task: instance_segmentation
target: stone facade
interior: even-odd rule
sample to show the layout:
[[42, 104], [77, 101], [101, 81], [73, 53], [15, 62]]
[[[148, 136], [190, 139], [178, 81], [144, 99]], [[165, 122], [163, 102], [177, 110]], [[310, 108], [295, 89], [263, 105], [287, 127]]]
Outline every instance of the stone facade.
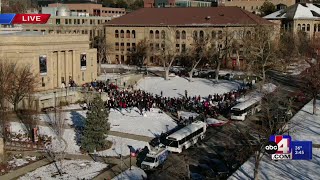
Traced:
[[[90, 43], [88, 35], [73, 35], [69, 34], [62, 35], [46, 34], [42, 35], [36, 34], [27, 34], [23, 33], [18, 35], [0, 35], [1, 40], [0, 43], [0, 56], [2, 60], [17, 62], [18, 65], [31, 65], [33, 71], [38, 78], [39, 82], [37, 88], [37, 90], [41, 91], [53, 89], [61, 87], [62, 83], [68, 84], [70, 79], [74, 80], [76, 84], [81, 85], [87, 82], [91, 82], [97, 78], [97, 53], [96, 49], [91, 49], [89, 46]], [[40, 57], [46, 58], [46, 68], [40, 71]], [[86, 63], [81, 65], [80, 58], [86, 56]]]
[[[127, 63], [130, 59], [129, 51], [133, 48], [135, 48], [140, 41], [146, 39], [152, 49], [155, 51], [163, 46], [164, 37], [169, 34], [173, 36], [171, 39], [175, 39], [173, 46], [177, 52], [181, 52], [185, 50], [191, 46], [194, 41], [193, 37], [196, 32], [199, 38], [201, 33], [205, 36], [210, 36], [216, 44], [217, 47], [223, 48], [223, 42], [225, 39], [222, 34], [224, 34], [227, 32], [234, 35], [233, 38], [236, 39], [240, 39], [245, 34], [250, 34], [253, 30], [254, 26], [231, 26], [231, 24], [229, 28], [228, 26], [222, 27], [203, 27], [199, 26], [199, 27], [194, 26], [190, 27], [166, 27], [160, 26], [156, 27], [152, 26], [138, 27], [140, 26], [135, 27], [121, 26], [117, 27], [113, 26], [107, 26], [105, 30], [106, 30], [106, 37], [107, 43], [109, 43], [111, 47], [111, 50], [109, 54], [112, 63]], [[155, 53], [151, 53], [152, 55], [147, 58], [149, 64], [159, 64], [155, 55]]]

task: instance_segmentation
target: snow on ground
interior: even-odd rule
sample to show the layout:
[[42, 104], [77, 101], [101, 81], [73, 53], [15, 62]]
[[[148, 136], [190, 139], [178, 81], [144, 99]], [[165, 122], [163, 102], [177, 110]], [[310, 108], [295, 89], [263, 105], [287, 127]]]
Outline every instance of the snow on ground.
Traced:
[[141, 180], [146, 179], [147, 176], [145, 172], [141, 169], [137, 167], [133, 166], [132, 165], [131, 170], [129, 169], [122, 173], [112, 179], [113, 180]]
[[[309, 161], [305, 160], [297, 160], [275, 161], [271, 160], [270, 156], [264, 156], [260, 164], [260, 170], [259, 179], [319, 179], [320, 175], [319, 169], [320, 169], [320, 148], [312, 148], [313, 153], [312, 160]], [[315, 144], [320, 144], [320, 115], [312, 115], [312, 101], [311, 101], [303, 107], [291, 120], [289, 125], [290, 131], [291, 136], [293, 141], [297, 140], [300, 141], [311, 141]], [[229, 179], [231, 180], [246, 179], [253, 179], [254, 160], [252, 156], [248, 161], [243, 164]], [[318, 109], [320, 105], [320, 101], [317, 101]]]
[[111, 141], [113, 143], [111, 148], [107, 150], [97, 152], [98, 155], [103, 156], [118, 156], [121, 154], [124, 156], [130, 155], [130, 151], [128, 147], [129, 144], [131, 146], [136, 150], [140, 148], [143, 149], [146, 145], [150, 150], [149, 144], [148, 142], [140, 141], [124, 138], [119, 137], [115, 136], [110, 136], [110, 134], [107, 138], [107, 140]]
[[14, 168], [17, 167], [19, 167], [29, 163], [29, 161], [23, 158], [13, 158], [12, 160], [8, 161], [8, 165]]
[[[91, 179], [98, 175], [100, 171], [107, 167], [107, 164], [102, 163], [98, 162], [83, 160], [63, 160], [62, 163], [62, 169], [63, 173], [64, 173], [62, 177], [60, 176], [59, 175], [55, 166], [53, 163], [39, 168], [19, 178], [19, 180], [30, 180], [39, 179], [52, 180], [56, 179], [65, 180]], [[61, 167], [61, 165], [58, 161], [58, 166]], [[53, 176], [56, 175], [56, 177]]]
[[287, 72], [292, 75], [298, 75], [305, 70], [310, 67], [310, 66], [311, 65], [306, 62], [303, 62], [299, 63], [294, 63], [288, 66], [287, 68]]
[[150, 112], [144, 112], [144, 115], [141, 115], [138, 108], [128, 108], [124, 109], [120, 112], [117, 110], [111, 108], [109, 116], [109, 121], [111, 124], [111, 130], [126, 133], [146, 136], [151, 137], [155, 137], [176, 127], [177, 125], [170, 116], [164, 113], [159, 113], [161, 109], [155, 108], [151, 108]]
[[[65, 129], [63, 136], [63, 139], [66, 140], [67, 145], [66, 150], [67, 153], [74, 154], [80, 154], [80, 148], [76, 143], [76, 134], [74, 130], [75, 129]], [[53, 137], [52, 142], [52, 146], [53, 150], [57, 150], [62, 148], [66, 146], [60, 144], [56, 137], [56, 135], [53, 130], [49, 127], [43, 126], [39, 126], [39, 134], [42, 135], [52, 136]], [[25, 128], [23, 124], [18, 122], [10, 122], [11, 126], [10, 128], [11, 132], [24, 134], [25, 133], [24, 130]]]
[[199, 95], [204, 97], [210, 94], [216, 94], [214, 93], [222, 94], [238, 88], [239, 84], [236, 82], [221, 80], [217, 83], [213, 80], [197, 78], [194, 78], [193, 82], [189, 82], [187, 79], [180, 77], [176, 76], [168, 80], [164, 80], [164, 78], [158, 77], [149, 77], [142, 79], [138, 82], [137, 88], [144, 90], [151, 93], [160, 95], [162, 90], [163, 96], [170, 97], [178, 97], [185, 96], [185, 90], [189, 91], [188, 92], [188, 96], [192, 96]]
[[200, 115], [197, 113], [182, 111], [179, 111], [177, 112], [179, 120], [181, 116], [183, 120], [189, 120], [189, 117], [193, 117], [194, 119], [198, 116]]
[[218, 126], [226, 124], [228, 121], [224, 121], [213, 118], [207, 118], [206, 121], [208, 125], [214, 126]]

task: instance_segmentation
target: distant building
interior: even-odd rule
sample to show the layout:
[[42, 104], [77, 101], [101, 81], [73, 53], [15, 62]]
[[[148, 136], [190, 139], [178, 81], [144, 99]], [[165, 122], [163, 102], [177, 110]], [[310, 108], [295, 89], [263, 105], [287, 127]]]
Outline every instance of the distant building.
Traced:
[[118, 17], [123, 15], [127, 13], [126, 12], [124, 8], [118, 8], [102, 7], [102, 4], [95, 4], [91, 3], [85, 4], [76, 4], [78, 3], [70, 4], [66, 4], [52, 3], [54, 4], [49, 4], [48, 7], [56, 7], [65, 6], [69, 9], [71, 13], [88, 13], [90, 17], [91, 16], [95, 16], [110, 17]]
[[[42, 7], [41, 13], [50, 14], [52, 15], [46, 24], [23, 24], [23, 31], [36, 31], [45, 33], [66, 34], [85, 34], [89, 36], [91, 41], [97, 36], [104, 36], [104, 31], [103, 24], [109, 21], [114, 18], [121, 16], [118, 12], [116, 14], [115, 11], [111, 11], [111, 14], [107, 15], [109, 13], [103, 14], [106, 16], [92, 16], [95, 9], [89, 8], [90, 10], [86, 11], [85, 9], [76, 11], [69, 10], [68, 5], [61, 4], [57, 7]], [[119, 8], [114, 8], [117, 9]], [[123, 12], [125, 11], [120, 11]]]
[[47, 7], [49, 4], [54, 3], [60, 2], [69, 3], [97, 3], [97, 0], [62, 0], [64, 1], [60, 0], [37, 0], [37, 2], [38, 6], [43, 7]]
[[320, 34], [320, 5], [318, 4], [306, 3], [299, 3], [301, 4], [296, 4], [289, 7], [285, 9], [280, 10], [264, 17], [264, 18], [273, 22], [279, 24], [282, 30], [291, 32], [296, 33], [300, 31], [304, 32], [309, 36], [307, 37], [319, 36]]
[[[266, 0], [225, 0], [224, 5], [225, 6], [234, 6], [239, 7], [243, 9], [256, 14], [260, 14], [260, 9], [264, 2], [268, 1]], [[282, 9], [290, 6], [295, 4], [296, 2], [296, 0], [272, 0], [268, 2], [270, 2], [274, 4], [278, 9]]]
[[[237, 7], [219, 7], [197, 8], [146, 8], [140, 9], [129, 14], [113, 20], [106, 23], [105, 27], [107, 43], [113, 47], [110, 51], [110, 60], [114, 63], [128, 63], [131, 59], [129, 52], [134, 49], [140, 41], [146, 39], [152, 52], [150, 56], [147, 58], [148, 64], [161, 64], [156, 54], [156, 50], [160, 48], [165, 48], [163, 42], [168, 34], [168, 32], [173, 30], [174, 32], [170, 32], [174, 37], [173, 48], [175, 48], [176, 52], [184, 52], [194, 42], [194, 38], [202, 38], [207, 35], [211, 38], [215, 40], [216, 47], [223, 48], [224, 32], [228, 32], [234, 35], [233, 38], [238, 39], [242, 38], [244, 34], [250, 36], [256, 26], [263, 25], [274, 26], [274, 24], [256, 15]], [[244, 52], [240, 51], [240, 55]]]
[[207, 1], [203, 1], [199, 0], [200, 1], [192, 0], [144, 0], [144, 7], [147, 8], [154, 8], [171, 7], [210, 7], [212, 6], [212, 2]]

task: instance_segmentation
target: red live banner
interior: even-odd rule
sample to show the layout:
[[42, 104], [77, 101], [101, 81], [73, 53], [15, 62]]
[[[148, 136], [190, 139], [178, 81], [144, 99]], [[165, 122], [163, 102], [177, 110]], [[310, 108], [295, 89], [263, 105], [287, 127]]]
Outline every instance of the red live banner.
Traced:
[[51, 15], [49, 14], [16, 14], [12, 22], [12, 24], [43, 24], [47, 23], [47, 22]]

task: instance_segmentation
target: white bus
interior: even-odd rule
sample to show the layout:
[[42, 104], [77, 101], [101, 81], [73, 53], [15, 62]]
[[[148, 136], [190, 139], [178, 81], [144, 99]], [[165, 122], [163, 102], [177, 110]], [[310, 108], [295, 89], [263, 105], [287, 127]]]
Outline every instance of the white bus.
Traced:
[[245, 101], [241, 102], [237, 104], [231, 108], [231, 119], [234, 120], [240, 120], [244, 121], [245, 120], [247, 116], [255, 114], [257, 112], [261, 111], [262, 94], [259, 94]]
[[204, 122], [200, 121], [196, 121], [181, 129], [165, 138], [167, 139], [166, 147], [168, 151], [174, 152], [181, 153], [183, 149], [187, 149], [188, 148], [192, 145], [197, 143], [199, 141], [197, 140], [202, 140], [206, 131], [207, 124]]

